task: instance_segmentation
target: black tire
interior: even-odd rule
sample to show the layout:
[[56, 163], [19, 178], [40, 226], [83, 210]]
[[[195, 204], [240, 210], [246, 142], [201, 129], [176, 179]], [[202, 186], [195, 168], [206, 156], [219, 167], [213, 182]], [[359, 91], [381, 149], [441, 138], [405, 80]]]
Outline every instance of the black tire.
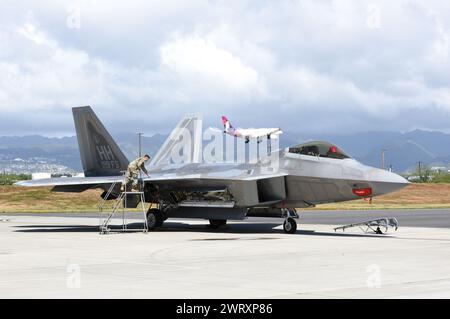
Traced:
[[286, 233], [292, 234], [296, 232], [297, 228], [297, 224], [295, 220], [292, 218], [290, 217], [286, 219], [283, 224], [283, 228]]
[[158, 209], [152, 208], [154, 209], [149, 209], [147, 213], [147, 222], [148, 230], [151, 230], [156, 228], [162, 226], [163, 222], [164, 222], [162, 214], [162, 212]]
[[227, 222], [227, 220], [210, 219], [209, 221], [210, 225], [211, 228], [216, 229], [220, 227], [225, 226]]

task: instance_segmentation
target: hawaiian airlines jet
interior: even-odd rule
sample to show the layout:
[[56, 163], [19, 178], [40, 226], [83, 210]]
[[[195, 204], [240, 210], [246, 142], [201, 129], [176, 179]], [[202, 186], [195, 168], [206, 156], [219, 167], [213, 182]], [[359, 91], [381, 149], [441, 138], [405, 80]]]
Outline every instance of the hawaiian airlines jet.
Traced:
[[258, 144], [261, 140], [265, 136], [269, 139], [273, 138], [277, 139], [279, 135], [283, 133], [280, 128], [252, 128], [246, 129], [238, 128], [234, 128], [229, 121], [226, 116], [222, 116], [222, 122], [224, 126], [224, 133], [231, 135], [236, 137], [245, 138], [245, 142], [248, 143], [250, 139], [255, 138], [258, 140]]

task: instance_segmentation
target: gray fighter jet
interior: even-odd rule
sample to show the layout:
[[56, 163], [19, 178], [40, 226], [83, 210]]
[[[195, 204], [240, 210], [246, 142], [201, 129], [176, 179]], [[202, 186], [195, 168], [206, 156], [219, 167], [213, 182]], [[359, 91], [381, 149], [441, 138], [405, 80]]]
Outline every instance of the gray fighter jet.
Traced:
[[[403, 177], [388, 171], [364, 165], [353, 159], [336, 146], [322, 141], [305, 143], [272, 152], [255, 162], [235, 163], [208, 163], [204, 161], [202, 150], [202, 114], [192, 114], [184, 117], [170, 135], [152, 160], [148, 168], [150, 178], [141, 179], [146, 201], [159, 204], [157, 209], [151, 209], [147, 212], [148, 228], [152, 229], [160, 227], [167, 218], [197, 218], [209, 220], [211, 227], [217, 228], [226, 224], [227, 220], [242, 220], [249, 216], [284, 218], [283, 229], [288, 233], [295, 233], [297, 226], [295, 219], [299, 217], [295, 210], [320, 204], [374, 197], [396, 191], [410, 184]], [[121, 173], [127, 169], [128, 160], [89, 106], [73, 108], [74, 120], [85, 177], [56, 178], [18, 182], [19, 186], [53, 186], [53, 192], [80, 192], [94, 188], [104, 189], [103, 198], [107, 194], [110, 187], [114, 186], [109, 199], [118, 197], [123, 177]]]

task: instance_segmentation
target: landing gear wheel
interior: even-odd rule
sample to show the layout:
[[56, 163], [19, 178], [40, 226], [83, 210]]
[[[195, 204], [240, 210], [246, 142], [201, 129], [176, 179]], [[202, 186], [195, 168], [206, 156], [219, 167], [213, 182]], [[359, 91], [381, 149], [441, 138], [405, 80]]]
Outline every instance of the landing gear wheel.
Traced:
[[156, 228], [162, 226], [162, 225], [164, 221], [162, 212], [158, 209], [154, 209], [156, 208], [152, 209], [149, 209], [147, 213], [147, 222], [148, 230], [151, 230]]
[[210, 226], [211, 228], [216, 229], [222, 226], [225, 226], [227, 222], [227, 220], [219, 220], [215, 219], [211, 219], [209, 220]]
[[286, 233], [292, 234], [296, 232], [297, 228], [297, 224], [295, 220], [293, 218], [289, 217], [284, 221], [283, 228]]

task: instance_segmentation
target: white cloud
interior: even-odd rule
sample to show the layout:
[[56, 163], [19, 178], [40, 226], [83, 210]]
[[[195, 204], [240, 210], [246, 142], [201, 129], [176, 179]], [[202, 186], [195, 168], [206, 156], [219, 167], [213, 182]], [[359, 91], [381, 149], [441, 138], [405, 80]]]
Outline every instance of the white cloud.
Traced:
[[19, 27], [17, 31], [17, 32], [33, 42], [38, 45], [45, 45], [54, 48], [57, 46], [55, 41], [53, 41], [46, 36], [43, 32], [36, 30], [36, 27], [31, 23], [26, 23], [23, 27]]
[[[450, 4], [445, 2], [405, 0], [394, 3], [386, 0], [344, 1], [209, 1], [205, 0], [152, 2], [133, 0], [112, 5], [105, 1], [79, 1], [80, 15], [80, 29], [67, 27], [68, 10], [75, 2], [43, 0], [39, 3], [21, 0], [16, 5], [2, 4], [0, 16], [0, 111], [4, 124], [0, 129], [0, 134], [43, 133], [72, 131], [70, 106], [92, 104], [109, 125], [123, 131], [136, 130], [152, 131], [167, 130], [184, 112], [205, 111], [208, 119], [216, 121], [219, 114], [226, 113], [240, 120], [240, 125], [281, 125], [288, 130], [317, 131], [426, 128], [445, 129], [443, 119], [450, 118], [450, 64], [449, 60]], [[427, 117], [412, 116], [418, 110], [430, 113]]]
[[197, 36], [185, 38], [178, 38], [165, 44], [161, 48], [161, 61], [163, 66], [166, 67], [182, 76], [186, 75], [194, 77], [200, 77], [209, 82], [217, 82], [217, 84], [237, 91], [253, 89], [258, 86], [258, 73], [253, 69], [243, 64], [240, 59], [234, 56], [229, 52], [219, 48], [211, 41], [203, 39]]

